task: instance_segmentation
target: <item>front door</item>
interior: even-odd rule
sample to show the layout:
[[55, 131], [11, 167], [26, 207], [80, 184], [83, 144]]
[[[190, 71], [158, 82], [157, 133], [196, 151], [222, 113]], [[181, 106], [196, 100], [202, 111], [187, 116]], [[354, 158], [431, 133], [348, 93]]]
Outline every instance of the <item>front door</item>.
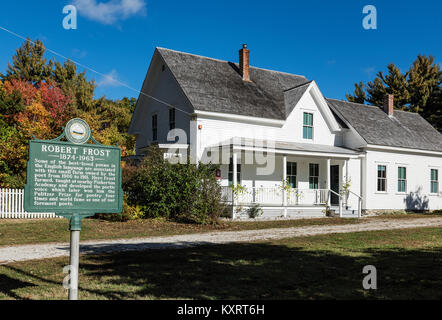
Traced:
[[[330, 189], [339, 194], [339, 165], [334, 165], [330, 167]], [[338, 205], [339, 203], [339, 198], [336, 194], [332, 193], [331, 194], [331, 205]]]

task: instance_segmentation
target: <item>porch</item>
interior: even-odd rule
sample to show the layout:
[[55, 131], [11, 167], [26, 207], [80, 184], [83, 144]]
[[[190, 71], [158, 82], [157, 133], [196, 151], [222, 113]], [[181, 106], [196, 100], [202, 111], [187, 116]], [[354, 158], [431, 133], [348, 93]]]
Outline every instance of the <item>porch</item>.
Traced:
[[[330, 211], [336, 216], [347, 218], [356, 218], [361, 216], [360, 205], [356, 208], [351, 207], [348, 202], [349, 197], [338, 194], [332, 190], [322, 189], [292, 189], [286, 190], [282, 188], [254, 188], [248, 189], [245, 187], [235, 190], [231, 187], [223, 186], [222, 191], [223, 201], [229, 205], [232, 205], [232, 215], [233, 219], [247, 216], [247, 210], [256, 205], [263, 209], [265, 218], [274, 217], [282, 217], [287, 218], [302, 217], [306, 218], [313, 217], [325, 217], [327, 212]], [[338, 198], [337, 203], [330, 203], [331, 196]]]
[[[247, 216], [248, 209], [257, 205], [264, 210], [264, 217], [325, 217], [328, 210], [341, 217], [361, 217], [362, 199], [358, 194], [360, 190], [358, 184], [360, 180], [360, 163], [358, 157], [358, 153], [352, 150], [329, 146], [302, 144], [276, 144], [274, 149], [265, 148], [266, 161], [257, 161], [256, 153], [264, 150], [245, 144], [243, 140], [241, 144], [230, 144], [231, 155], [229, 164], [221, 166], [221, 181], [223, 198], [226, 203], [232, 206], [232, 219]], [[357, 183], [352, 189], [349, 185], [352, 179]], [[271, 170], [263, 171], [263, 163]]]

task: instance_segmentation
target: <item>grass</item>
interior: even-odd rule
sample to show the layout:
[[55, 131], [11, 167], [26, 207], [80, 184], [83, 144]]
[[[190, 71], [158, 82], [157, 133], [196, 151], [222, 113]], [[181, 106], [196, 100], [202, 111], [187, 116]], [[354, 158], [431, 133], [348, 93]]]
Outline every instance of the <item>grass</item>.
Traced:
[[[111, 239], [163, 236], [221, 231], [255, 230], [273, 228], [286, 228], [319, 225], [332, 225], [355, 224], [374, 219], [398, 219], [429, 218], [436, 217], [435, 215], [409, 214], [391, 214], [367, 218], [362, 220], [354, 219], [326, 218], [267, 221], [223, 221], [216, 225], [202, 225], [178, 223], [155, 219], [147, 219], [124, 222], [114, 222], [96, 219], [85, 219], [82, 224], [81, 241]], [[40, 219], [30, 220], [16, 219], [12, 220], [0, 219], [0, 246], [61, 242], [69, 242], [69, 224], [67, 219]]]
[[[81, 256], [80, 260], [79, 299], [301, 299], [442, 299], [442, 230], [438, 228], [417, 228], [412, 229], [333, 234], [280, 240], [198, 247], [175, 250], [160, 250]], [[0, 266], [0, 299], [66, 299], [67, 293], [61, 284], [65, 276], [62, 272], [63, 266], [68, 265], [68, 257], [23, 262]], [[364, 265], [374, 265], [378, 272], [378, 290], [365, 291], [362, 287]]]
[[[209, 232], [216, 231], [229, 231], [250, 230], [272, 228], [300, 227], [312, 225], [341, 224], [350, 224], [359, 223], [360, 220], [332, 218], [322, 218], [320, 219], [311, 219], [268, 221], [260, 221], [240, 222], [224, 221], [217, 225], [202, 225], [177, 223], [161, 220], [155, 220], [151, 219], [122, 222], [113, 222], [95, 219], [85, 219], [82, 224], [81, 241], [90, 240], [127, 238], [163, 236]], [[69, 242], [69, 224], [67, 219], [42, 219], [38, 220], [0, 220], [0, 246], [41, 243], [60, 242]]]

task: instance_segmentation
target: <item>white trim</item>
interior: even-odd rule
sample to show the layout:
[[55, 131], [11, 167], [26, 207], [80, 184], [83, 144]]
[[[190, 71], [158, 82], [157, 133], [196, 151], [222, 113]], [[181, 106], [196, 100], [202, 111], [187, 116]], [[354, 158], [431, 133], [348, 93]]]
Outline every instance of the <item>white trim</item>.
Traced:
[[231, 120], [235, 120], [247, 123], [247, 122], [259, 124], [264, 124], [282, 127], [284, 125], [286, 121], [284, 120], [277, 120], [273, 119], [263, 118], [248, 116], [239, 115], [216, 112], [203, 111], [195, 110], [195, 114], [199, 116], [203, 116], [222, 119]]
[[405, 152], [416, 153], [429, 154], [442, 156], [442, 152], [437, 151], [425, 150], [408, 148], [398, 147], [383, 146], [379, 145], [367, 144], [365, 148], [370, 149], [376, 151], [375, 149], [385, 150], [390, 151], [400, 151]]
[[324, 112], [323, 116], [330, 129], [334, 134], [334, 132], [338, 132], [340, 131], [340, 127], [333, 115], [329, 107], [318, 86], [314, 80], [313, 80], [310, 85], [306, 92], [309, 91], [312, 95], [313, 96], [313, 100], [319, 104], [320, 110], [320, 111]]
[[189, 147], [189, 145], [187, 144], [176, 144], [173, 143], [169, 144], [158, 144], [158, 147], [161, 149], [167, 149], [171, 148], [180, 149], [188, 149]]
[[344, 154], [332, 153], [314, 152], [296, 151], [277, 149], [272, 149], [252, 147], [240, 146], [233, 146], [233, 149], [236, 150], [253, 151], [257, 151], [278, 154], [296, 155], [305, 156], [322, 157], [337, 158], [341, 158], [348, 159], [353, 158], [357, 158], [361, 155], [354, 155]]

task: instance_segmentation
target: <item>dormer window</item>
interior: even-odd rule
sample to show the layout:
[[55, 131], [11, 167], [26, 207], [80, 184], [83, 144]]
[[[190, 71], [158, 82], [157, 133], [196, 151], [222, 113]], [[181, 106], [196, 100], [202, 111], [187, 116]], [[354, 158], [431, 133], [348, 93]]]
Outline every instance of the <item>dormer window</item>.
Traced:
[[311, 113], [304, 112], [303, 117], [303, 139], [306, 139], [313, 140], [313, 114]]

